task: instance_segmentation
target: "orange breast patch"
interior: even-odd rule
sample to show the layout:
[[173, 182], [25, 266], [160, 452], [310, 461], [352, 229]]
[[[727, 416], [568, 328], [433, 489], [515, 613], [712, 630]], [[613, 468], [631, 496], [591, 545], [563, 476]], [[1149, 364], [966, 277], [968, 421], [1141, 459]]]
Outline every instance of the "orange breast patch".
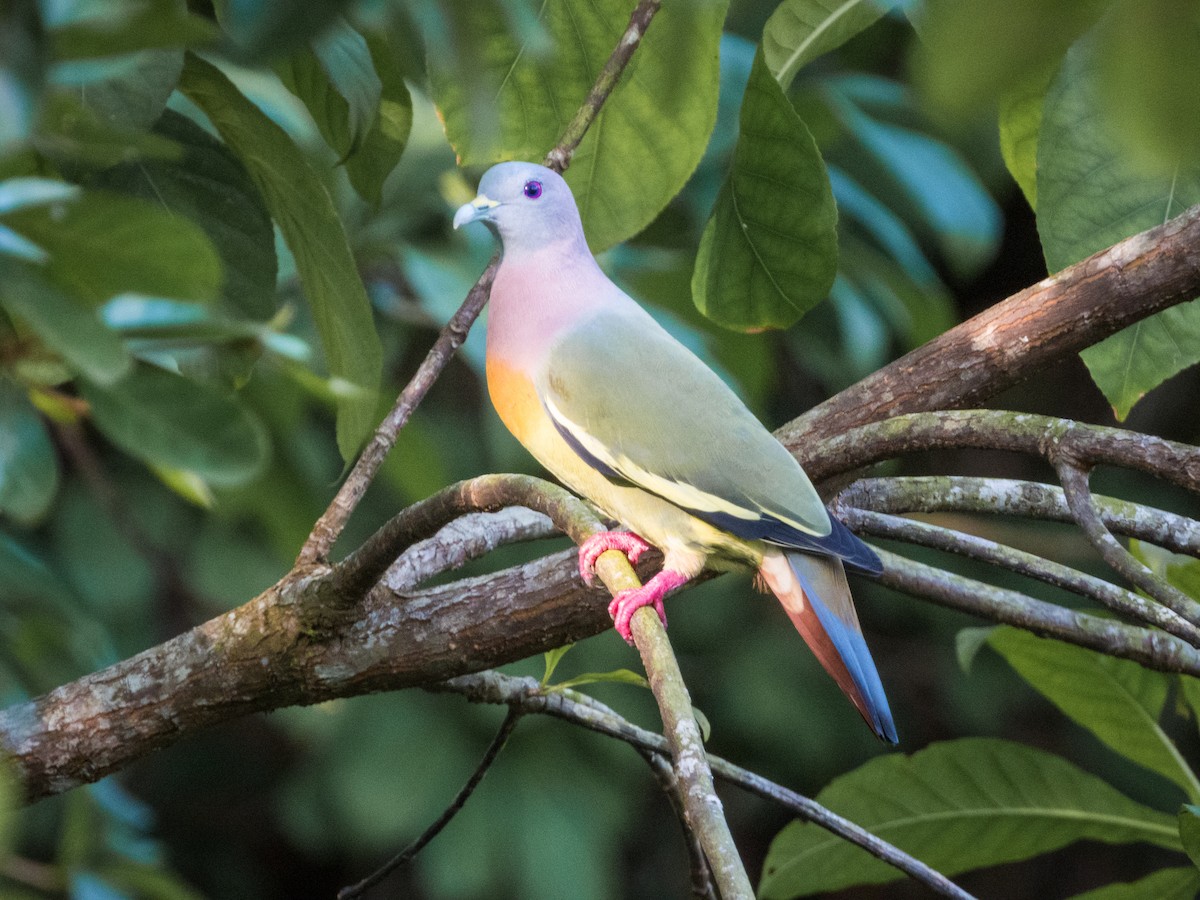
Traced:
[[546, 416], [532, 382], [525, 373], [497, 361], [489, 357], [486, 364], [486, 371], [489, 393], [493, 404], [504, 424], [521, 443], [527, 444], [537, 427]]

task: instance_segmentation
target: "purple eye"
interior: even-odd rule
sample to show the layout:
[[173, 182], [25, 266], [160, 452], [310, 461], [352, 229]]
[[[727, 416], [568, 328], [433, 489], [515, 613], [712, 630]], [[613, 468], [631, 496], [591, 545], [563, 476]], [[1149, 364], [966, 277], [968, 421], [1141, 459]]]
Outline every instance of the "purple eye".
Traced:
[[523, 191], [526, 197], [532, 199], [538, 199], [542, 194], [543, 187], [541, 182], [536, 180], [530, 180], [525, 183]]

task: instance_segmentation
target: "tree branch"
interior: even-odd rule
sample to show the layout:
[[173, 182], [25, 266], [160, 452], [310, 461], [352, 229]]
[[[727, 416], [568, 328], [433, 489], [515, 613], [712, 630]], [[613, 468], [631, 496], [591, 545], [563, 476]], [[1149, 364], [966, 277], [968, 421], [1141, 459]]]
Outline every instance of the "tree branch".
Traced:
[[783, 426], [776, 434], [787, 447], [798, 453], [816, 438], [901, 414], [973, 406], [1045, 369], [1050, 364], [1083, 349], [1152, 314], [1200, 295], [1200, 209], [1198, 205], [1164, 224], [1131, 237], [1053, 275], [999, 303], [918, 348]]
[[[1063, 523], [1075, 523], [1061, 488], [1037, 482], [962, 476], [907, 476], [860, 479], [841, 491], [832, 504], [835, 510], [858, 508], [883, 513], [920, 513], [963, 512], [1018, 516]], [[1119, 534], [1155, 544], [1177, 553], [1200, 556], [1200, 522], [1167, 511], [1106, 496], [1093, 496], [1105, 527]]]

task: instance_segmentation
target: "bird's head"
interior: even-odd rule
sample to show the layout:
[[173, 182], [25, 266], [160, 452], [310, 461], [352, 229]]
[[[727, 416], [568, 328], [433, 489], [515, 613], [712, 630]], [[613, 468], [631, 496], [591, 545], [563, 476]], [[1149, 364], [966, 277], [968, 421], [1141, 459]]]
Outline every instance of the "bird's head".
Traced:
[[500, 238], [506, 254], [515, 254], [527, 249], [537, 249], [562, 240], [583, 240], [581, 220], [572, 194], [564, 179], [554, 171], [537, 164], [521, 162], [504, 162], [491, 167], [482, 177], [477, 198], [457, 209], [453, 222], [455, 229], [472, 222], [482, 221]]

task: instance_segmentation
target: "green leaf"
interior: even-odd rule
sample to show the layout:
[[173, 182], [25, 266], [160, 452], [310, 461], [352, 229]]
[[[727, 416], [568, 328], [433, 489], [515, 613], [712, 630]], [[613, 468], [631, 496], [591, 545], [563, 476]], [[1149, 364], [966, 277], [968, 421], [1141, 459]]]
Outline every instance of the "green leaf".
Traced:
[[313, 43], [314, 54], [331, 85], [346, 104], [346, 127], [348, 135], [348, 145], [342, 152], [344, 156], [356, 151], [377, 118], [383, 86], [373, 66], [372, 55], [364, 37], [343, 20], [339, 20]]
[[874, 23], [896, 4], [896, 0], [784, 0], [775, 10], [764, 27], [762, 45], [767, 67], [786, 92], [800, 69], [810, 61], [838, 47]]
[[71, 95], [86, 109], [95, 114], [101, 122], [109, 126], [125, 127], [137, 131], [148, 130], [161, 114], [170, 95], [177, 85], [183, 62], [183, 51], [178, 48], [141, 51], [119, 59], [116, 64], [95, 66], [87, 63], [59, 64], [53, 71], [53, 79], [59, 86], [59, 92]]
[[549, 690], [562, 690], [573, 689], [593, 683], [618, 683], [632, 685], [649, 689], [649, 683], [645, 677], [625, 668], [604, 672], [590, 672], [581, 674], [551, 686]]
[[1053, 73], [1048, 71], [1039, 75], [1035, 74], [1016, 83], [1000, 100], [998, 113], [1000, 150], [1006, 166], [1023, 193], [1031, 208], [1037, 210], [1037, 158], [1038, 136], [1042, 119], [1044, 98]]
[[1195, 867], [1200, 871], [1200, 807], [1194, 805], [1186, 804], [1180, 808], [1178, 819], [1181, 840], [1185, 851]]
[[399, 162], [408, 140], [413, 120], [412, 100], [396, 58], [396, 51], [382, 35], [367, 32], [365, 36], [370, 50], [375, 69], [382, 83], [382, 90], [377, 117], [358, 149], [346, 162], [347, 175], [359, 195], [374, 207], [380, 204], [383, 183]]
[[[818, 801], [947, 875], [1037, 856], [1086, 838], [1111, 843], [1146, 842], [1174, 850], [1181, 849], [1175, 818], [1130, 800], [1109, 785], [1060, 758], [1022, 745], [991, 739], [964, 739], [936, 744], [911, 756], [883, 756], [834, 781], [817, 796]], [[793, 822], [775, 838], [766, 860], [758, 896], [769, 899], [809, 895], [859, 884], [882, 884], [904, 877], [897, 870], [810, 823]]]
[[572, 642], [544, 653], [545, 669], [544, 673], [540, 681], [540, 685], [544, 688], [549, 684], [555, 670], [565, 655], [574, 645]]
[[692, 281], [693, 302], [704, 315], [727, 327], [746, 331], [788, 327], [829, 294], [837, 270], [836, 208], [825, 167], [812, 136], [793, 109], [759, 54], [755, 59], [742, 106], [740, 132], [731, 171], [717, 199], [716, 208], [702, 236]]
[[50, 507], [58, 487], [59, 473], [57, 457], [44, 424], [22, 390], [8, 378], [0, 378], [0, 512], [21, 524], [31, 525], [43, 518]]
[[117, 335], [101, 321], [94, 310], [79, 305], [43, 276], [41, 272], [27, 265], [0, 259], [0, 304], [13, 315], [23, 320], [46, 345], [57, 352], [79, 373], [102, 384], [111, 384], [125, 375], [131, 364], [131, 358]]
[[[1055, 272], [1124, 238], [1166, 221], [1200, 200], [1200, 164], [1180, 169], [1172, 175], [1147, 174], [1133, 168], [1115, 126], [1097, 112], [1100, 84], [1094, 39], [1073, 46], [1046, 96], [1038, 146], [1038, 228], [1049, 270]], [[1144, 394], [1186, 367], [1200, 361], [1200, 306], [1193, 302], [1166, 310], [1126, 329], [1081, 353], [1093, 379], [1112, 405], [1118, 418], [1123, 419]]]
[[1075, 896], [1072, 900], [1163, 900], [1194, 900], [1200, 890], [1200, 873], [1194, 869], [1177, 867], [1161, 869], [1135, 882], [1125, 883], [1115, 883]]
[[995, 630], [988, 642], [1031, 685], [1077, 723], [1086, 728], [1116, 752], [1174, 782], [1193, 800], [1200, 799], [1200, 782], [1159, 723], [1169, 687], [1170, 676], [1146, 669], [1131, 661], [1119, 659], [1065, 643], [1044, 639], [1018, 629], [1005, 627]]
[[155, 126], [155, 133], [178, 144], [182, 154], [173, 160], [146, 160], [108, 170], [95, 177], [92, 183], [150, 200], [183, 219], [197, 224], [205, 233], [219, 256], [223, 276], [220, 291], [224, 304], [231, 312], [259, 319], [270, 318], [276, 307], [275, 287], [277, 266], [273, 227], [258, 190], [242, 163], [223, 145], [188, 118], [168, 109]]
[[266, 463], [269, 452], [266, 431], [241, 402], [212, 387], [147, 365], [138, 365], [126, 378], [109, 388], [84, 380], [81, 392], [90, 405], [95, 424], [109, 439], [133, 456], [155, 466], [190, 470], [218, 485], [236, 485], [254, 478]]
[[927, 0], [922, 9], [921, 38], [913, 58], [913, 78], [933, 106], [960, 120], [979, 116], [1032, 72], [1055, 67], [1064, 50], [1094, 23], [1107, 4], [1093, 0], [1059, 0], [1050, 7], [1041, 0], [976, 0], [967, 4], [957, 0]]
[[[579, 147], [566, 175], [578, 202], [591, 248], [597, 252], [627, 239], [648, 225], [681, 189], [702, 156], [716, 117], [719, 76], [718, 47], [726, 6], [725, 0], [685, 0], [663, 5], [636, 54]], [[522, 43], [513, 35], [504, 4], [488, 0], [456, 0], [448, 5], [462, 54], [429, 54], [430, 84], [448, 136], [464, 166], [480, 166], [511, 159], [539, 160], [553, 147], [591, 89], [596, 76], [629, 23], [630, 4], [624, 0], [563, 0], [541, 6], [542, 30], [521, 29]], [[540, 33], [550, 37], [548, 51], [533, 45]]]
[[330, 375], [353, 387], [339, 399], [337, 430], [339, 450], [349, 460], [375, 425], [376, 392], [380, 381], [382, 353], [367, 297], [330, 194], [296, 146], [283, 131], [251, 104], [217, 68], [189, 54], [180, 88], [207, 114], [233, 152], [240, 157], [259, 189], [291, 252], [322, 340]]
[[4, 223], [51, 254], [46, 274], [83, 300], [99, 304], [119, 293], [132, 292], [205, 302], [215, 298], [221, 279], [221, 264], [216, 252], [199, 226], [151, 202], [98, 190], [87, 190], [73, 202], [22, 209], [3, 216]]

